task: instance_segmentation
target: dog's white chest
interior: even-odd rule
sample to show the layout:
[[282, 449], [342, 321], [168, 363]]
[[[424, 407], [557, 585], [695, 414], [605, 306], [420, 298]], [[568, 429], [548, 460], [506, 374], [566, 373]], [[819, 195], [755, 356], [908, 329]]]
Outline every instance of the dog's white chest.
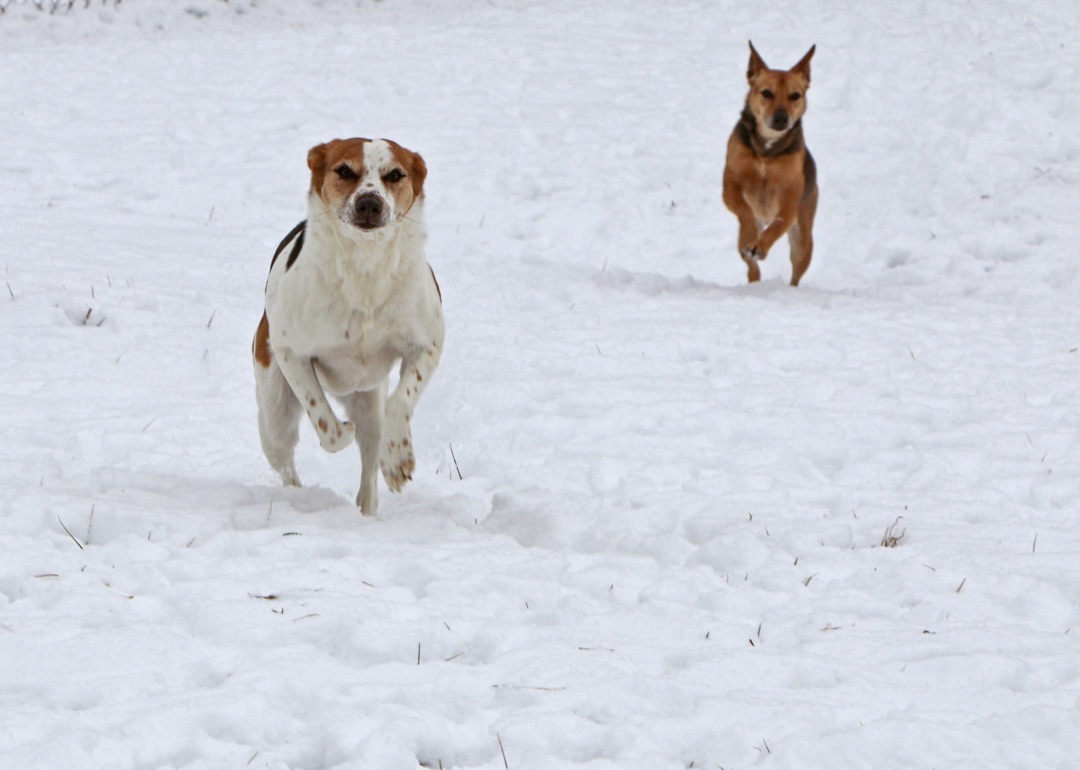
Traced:
[[380, 309], [352, 301], [342, 293], [340, 282], [316, 271], [306, 271], [299, 264], [273, 280], [268, 288], [266, 308], [271, 332], [271, 340], [276, 354], [313, 360], [326, 391], [342, 394], [378, 387], [387, 378], [394, 363], [401, 355], [395, 320]]
[[314, 364], [320, 380], [326, 391], [338, 395], [373, 389], [386, 381], [394, 364], [401, 356], [392, 349], [376, 345], [346, 345], [313, 358]]
[[343, 394], [375, 388], [386, 380], [394, 364], [402, 355], [401, 347], [395, 337], [393, 325], [367, 311], [352, 309], [340, 314], [330, 313], [318, 320], [308, 318], [306, 323], [297, 324], [293, 350], [314, 361], [325, 389], [333, 394]]

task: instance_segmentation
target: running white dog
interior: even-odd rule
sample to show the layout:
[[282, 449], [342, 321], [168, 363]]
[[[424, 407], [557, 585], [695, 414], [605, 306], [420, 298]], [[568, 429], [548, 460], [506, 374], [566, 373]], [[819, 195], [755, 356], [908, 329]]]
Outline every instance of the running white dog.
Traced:
[[[286, 485], [301, 485], [293, 462], [301, 415], [306, 412], [324, 449], [337, 453], [357, 438], [362, 466], [357, 504], [366, 516], [377, 513], [377, 466], [391, 491], [400, 491], [416, 467], [409, 423], [418, 398], [431, 378], [442, 353], [444, 328], [439, 287], [424, 255], [423, 190], [427, 167], [420, 156], [388, 140], [348, 139], [315, 146], [307, 157], [312, 176], [307, 219], [286, 236], [274, 255], [265, 292], [265, 310], [253, 343], [260, 438], [265, 455]], [[325, 394], [337, 396], [349, 419], [340, 422]], [[400, 379], [392, 395], [387, 395], [390, 372], [400, 360]]]

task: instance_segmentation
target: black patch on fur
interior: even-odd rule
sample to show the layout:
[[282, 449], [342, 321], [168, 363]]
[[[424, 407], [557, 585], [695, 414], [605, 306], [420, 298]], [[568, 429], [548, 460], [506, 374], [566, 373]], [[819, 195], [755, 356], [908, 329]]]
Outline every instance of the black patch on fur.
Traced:
[[433, 269], [429, 266], [429, 270], [437, 291], [438, 296], [441, 304], [442, 300], [441, 289], [438, 282]]
[[805, 200], [816, 188], [816, 164], [808, 148], [805, 153], [803, 170], [804, 184], [804, 190], [802, 200]]
[[271, 264], [271, 271], [279, 256], [290, 242], [295, 238], [295, 242], [286, 262], [286, 271], [292, 266], [302, 249], [304, 242], [304, 237], [306, 230], [306, 220], [299, 223], [281, 242], [275, 251]]

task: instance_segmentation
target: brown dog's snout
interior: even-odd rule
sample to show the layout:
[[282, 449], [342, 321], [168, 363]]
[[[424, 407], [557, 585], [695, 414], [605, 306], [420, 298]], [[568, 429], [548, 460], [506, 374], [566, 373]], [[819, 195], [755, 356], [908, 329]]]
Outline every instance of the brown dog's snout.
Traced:
[[366, 193], [357, 197], [354, 206], [354, 222], [361, 227], [376, 227], [381, 225], [385, 207], [383, 199], [375, 193]]
[[787, 129], [789, 124], [790, 118], [789, 113], [784, 109], [778, 109], [772, 116], [770, 120], [770, 126], [773, 130], [782, 131]]

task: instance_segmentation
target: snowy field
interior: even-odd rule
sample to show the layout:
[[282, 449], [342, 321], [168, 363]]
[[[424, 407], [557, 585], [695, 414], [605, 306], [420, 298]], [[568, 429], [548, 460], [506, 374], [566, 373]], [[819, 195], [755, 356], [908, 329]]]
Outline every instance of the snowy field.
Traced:
[[[0, 768], [603, 769], [1080, 768], [1080, 134], [1080, 12], [1074, 0], [897, 3], [519, 0], [159, 0], [48, 15], [15, 2], [0, 17], [0, 370]], [[304, 214], [307, 148], [336, 136], [392, 137], [427, 159], [429, 256], [446, 299], [447, 354], [415, 417], [416, 480], [365, 520], [351, 504], [360, 479], [356, 454], [325, 455], [305, 425], [297, 464], [307, 487], [284, 490], [259, 451], [249, 350], [272, 248]], [[816, 42], [806, 133], [822, 185], [814, 262], [798, 290], [789, 288], [786, 240], [771, 253], [760, 285], [748, 286], [719, 188], [727, 136], [743, 104], [748, 38], [773, 67], [789, 67]]]

